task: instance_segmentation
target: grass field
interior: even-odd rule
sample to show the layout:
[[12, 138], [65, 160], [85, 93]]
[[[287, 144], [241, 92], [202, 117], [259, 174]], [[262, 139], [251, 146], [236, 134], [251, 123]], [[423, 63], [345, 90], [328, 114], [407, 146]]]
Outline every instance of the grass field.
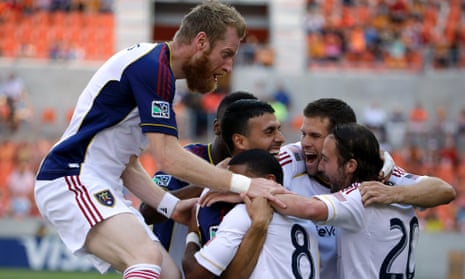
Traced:
[[123, 275], [114, 273], [110, 273], [102, 275], [97, 272], [70, 272], [48, 271], [38, 271], [23, 269], [0, 269], [0, 278], [3, 279], [121, 279]]

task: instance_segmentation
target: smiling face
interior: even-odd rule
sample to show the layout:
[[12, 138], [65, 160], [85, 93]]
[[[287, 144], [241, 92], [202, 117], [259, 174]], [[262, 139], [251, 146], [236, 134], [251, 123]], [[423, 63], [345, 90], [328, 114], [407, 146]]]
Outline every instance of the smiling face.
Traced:
[[214, 91], [217, 86], [217, 79], [232, 71], [233, 59], [237, 53], [240, 43], [240, 39], [237, 34], [236, 29], [232, 27], [228, 27], [223, 40], [219, 40], [215, 43], [213, 48], [210, 47], [213, 45], [205, 40], [206, 47], [201, 49], [197, 54], [193, 56], [189, 62], [183, 66], [183, 71], [185, 75], [187, 84], [190, 90], [201, 93], [208, 93]]
[[351, 180], [353, 171], [353, 166], [351, 166], [352, 162], [347, 161], [340, 163], [336, 142], [333, 136], [329, 136], [325, 138], [323, 146], [321, 153], [321, 158], [318, 169], [331, 186], [331, 192], [337, 192], [345, 187], [350, 185]]
[[273, 113], [264, 113], [263, 115], [251, 118], [248, 121], [248, 131], [247, 135], [234, 134], [234, 141], [236, 148], [235, 152], [257, 148], [265, 150], [272, 154], [276, 158], [278, 158], [280, 149], [285, 140], [285, 139], [280, 129], [280, 124]]
[[321, 157], [321, 152], [323, 148], [323, 144], [324, 140], [329, 133], [330, 120], [326, 117], [304, 117], [303, 122], [301, 128], [301, 142], [303, 151], [305, 158], [305, 162], [308, 175], [315, 176], [318, 171], [318, 165], [320, 161]]

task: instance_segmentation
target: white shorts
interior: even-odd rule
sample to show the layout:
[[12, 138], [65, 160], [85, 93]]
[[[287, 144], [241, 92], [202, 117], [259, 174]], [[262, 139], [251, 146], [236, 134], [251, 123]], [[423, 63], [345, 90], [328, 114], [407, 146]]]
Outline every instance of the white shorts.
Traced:
[[84, 246], [87, 235], [90, 229], [97, 224], [108, 218], [121, 213], [129, 213], [134, 214], [143, 225], [151, 239], [158, 241], [158, 239], [145, 223], [143, 218], [139, 211], [131, 206], [131, 201], [125, 199], [123, 193], [123, 185], [119, 184], [111, 185], [112, 182], [95, 176], [92, 177], [86, 176], [69, 176], [47, 181], [36, 181], [35, 188], [35, 197], [38, 208], [42, 215], [48, 222], [52, 224], [63, 242], [72, 253], [79, 256], [90, 256], [95, 267], [101, 272], [105, 272], [109, 269], [110, 265], [106, 262], [86, 252]]

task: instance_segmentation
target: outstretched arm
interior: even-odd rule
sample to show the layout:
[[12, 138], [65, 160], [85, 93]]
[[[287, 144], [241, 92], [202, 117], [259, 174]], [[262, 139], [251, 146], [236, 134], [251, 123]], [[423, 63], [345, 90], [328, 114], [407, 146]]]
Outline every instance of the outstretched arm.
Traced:
[[289, 194], [278, 194], [277, 198], [287, 206], [284, 208], [277, 205], [272, 202], [271, 204], [275, 210], [284, 215], [289, 215], [297, 217], [314, 221], [326, 221], [328, 217], [328, 209], [325, 203], [319, 199], [314, 197], [305, 197], [297, 194], [291, 193]]
[[287, 192], [284, 188], [274, 181], [262, 178], [253, 178], [251, 179], [239, 174], [233, 174], [229, 171], [212, 165], [199, 157], [183, 149], [176, 138], [172, 136], [156, 133], [148, 133], [147, 136], [149, 140], [151, 149], [160, 169], [182, 180], [195, 185], [207, 186], [212, 189], [231, 191], [238, 193], [245, 192], [252, 197], [263, 196], [279, 205], [283, 206], [274, 194]]
[[363, 202], [365, 206], [373, 204], [389, 204], [393, 203], [408, 204], [418, 207], [429, 208], [448, 203], [455, 199], [456, 194], [454, 188], [449, 184], [440, 178], [426, 176], [428, 177], [422, 177], [417, 183], [406, 186], [401, 185], [391, 186], [375, 181], [363, 182], [359, 188], [361, 193]]

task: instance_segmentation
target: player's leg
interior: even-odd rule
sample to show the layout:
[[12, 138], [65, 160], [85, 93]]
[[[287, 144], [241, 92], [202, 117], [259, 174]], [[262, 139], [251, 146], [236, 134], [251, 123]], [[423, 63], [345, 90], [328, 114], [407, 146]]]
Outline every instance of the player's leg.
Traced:
[[159, 248], [162, 254], [163, 260], [162, 266], [162, 270], [160, 278], [163, 279], [181, 278], [181, 273], [179, 269], [173, 259], [161, 244], [160, 242], [156, 241], [155, 243]]
[[87, 236], [85, 247], [88, 252], [98, 257], [107, 262], [116, 270], [123, 272], [141, 272], [147, 274], [155, 274], [145, 278], [157, 278], [162, 266], [163, 258], [160, 248], [148, 235], [146, 230], [134, 214], [127, 213], [123, 213], [111, 217], [101, 222], [91, 229]]

